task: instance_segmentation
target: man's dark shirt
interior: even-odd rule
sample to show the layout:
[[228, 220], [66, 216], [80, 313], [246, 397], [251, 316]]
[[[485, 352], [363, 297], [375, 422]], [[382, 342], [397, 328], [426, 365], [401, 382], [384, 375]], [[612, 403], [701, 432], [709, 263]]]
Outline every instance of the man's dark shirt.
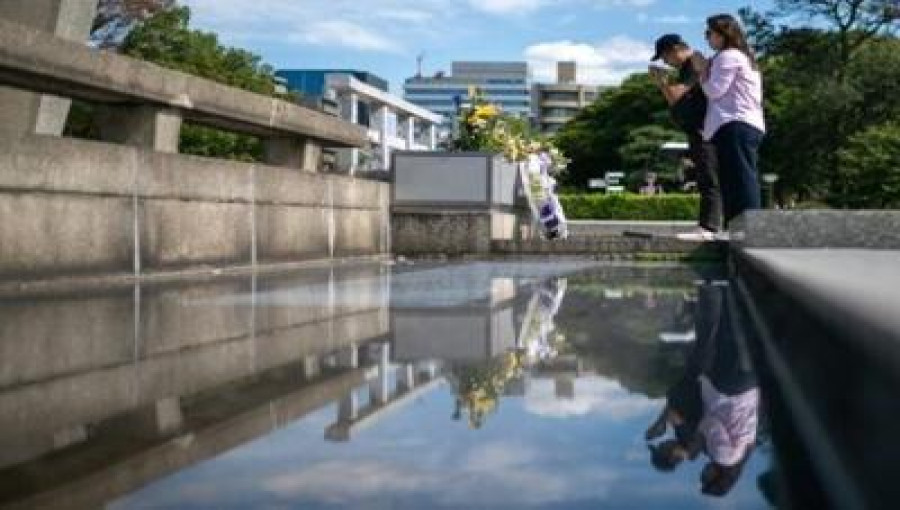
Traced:
[[707, 99], [700, 85], [699, 79], [693, 67], [692, 63], [689, 58], [680, 68], [678, 74], [678, 82], [689, 87], [689, 89], [682, 98], [671, 107], [671, 113], [674, 120], [683, 130], [691, 134], [695, 134], [702, 130], [707, 108]]

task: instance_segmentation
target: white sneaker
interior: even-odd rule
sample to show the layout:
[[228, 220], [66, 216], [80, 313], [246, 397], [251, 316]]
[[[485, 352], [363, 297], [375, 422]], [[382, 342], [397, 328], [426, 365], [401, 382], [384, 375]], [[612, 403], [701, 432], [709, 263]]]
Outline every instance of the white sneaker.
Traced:
[[676, 238], [683, 241], [698, 242], [711, 242], [717, 240], [717, 235], [716, 233], [701, 227], [697, 227], [696, 229], [686, 232], [676, 234]]

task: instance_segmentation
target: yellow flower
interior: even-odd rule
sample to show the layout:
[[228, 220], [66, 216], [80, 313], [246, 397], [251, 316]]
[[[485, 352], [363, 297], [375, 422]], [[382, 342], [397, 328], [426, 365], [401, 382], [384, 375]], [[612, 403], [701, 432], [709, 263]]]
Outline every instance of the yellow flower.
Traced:
[[474, 117], [482, 119], [489, 119], [495, 117], [500, 113], [497, 107], [491, 104], [484, 104], [476, 107], [474, 111]]

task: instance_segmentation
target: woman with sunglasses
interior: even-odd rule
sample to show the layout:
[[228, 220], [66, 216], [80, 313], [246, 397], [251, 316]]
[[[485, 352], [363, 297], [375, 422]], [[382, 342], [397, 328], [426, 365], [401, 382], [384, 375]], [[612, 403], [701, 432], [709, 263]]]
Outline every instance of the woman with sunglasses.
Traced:
[[765, 133], [765, 125], [762, 102], [762, 79], [754, 57], [739, 22], [730, 15], [722, 14], [707, 18], [706, 38], [711, 48], [717, 52], [709, 63], [699, 59], [692, 59], [699, 76], [703, 76], [702, 87], [709, 101], [703, 132], [704, 139], [712, 142], [716, 149], [719, 163], [719, 181], [722, 193], [725, 224], [747, 210], [760, 208], [761, 196], [757, 174], [758, 150]]

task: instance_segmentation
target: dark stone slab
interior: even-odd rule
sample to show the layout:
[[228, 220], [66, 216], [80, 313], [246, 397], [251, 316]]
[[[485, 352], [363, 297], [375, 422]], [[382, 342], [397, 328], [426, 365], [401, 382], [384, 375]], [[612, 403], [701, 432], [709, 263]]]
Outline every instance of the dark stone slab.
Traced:
[[751, 211], [732, 221], [730, 232], [733, 245], [739, 248], [845, 248], [900, 249], [900, 211], [805, 210], [801, 211]]

